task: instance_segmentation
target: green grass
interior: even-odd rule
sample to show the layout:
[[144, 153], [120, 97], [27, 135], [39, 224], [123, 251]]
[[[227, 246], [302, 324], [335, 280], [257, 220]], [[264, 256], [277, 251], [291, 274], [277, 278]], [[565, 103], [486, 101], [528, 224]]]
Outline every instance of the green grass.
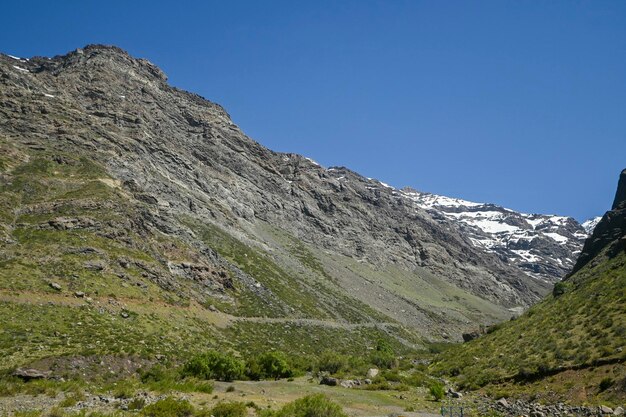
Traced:
[[623, 303], [626, 298], [626, 255], [621, 253], [613, 259], [602, 259], [584, 268], [568, 280], [568, 291], [555, 297], [551, 295], [515, 320], [503, 323], [494, 331], [470, 343], [463, 344], [445, 351], [433, 367], [434, 371], [455, 375], [458, 382], [466, 388], [477, 388], [487, 384], [514, 378], [521, 380], [548, 375], [557, 370], [574, 367], [592, 366], [603, 361], [626, 359], [626, 353], [620, 352], [626, 338], [626, 310]]

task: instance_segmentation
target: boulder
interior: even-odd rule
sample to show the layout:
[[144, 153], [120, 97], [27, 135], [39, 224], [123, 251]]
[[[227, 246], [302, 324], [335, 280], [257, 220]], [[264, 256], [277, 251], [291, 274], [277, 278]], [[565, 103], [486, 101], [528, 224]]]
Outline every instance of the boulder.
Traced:
[[507, 408], [509, 404], [505, 398], [500, 398], [500, 399], [496, 401], [496, 405], [505, 408]]
[[371, 368], [367, 371], [366, 378], [371, 379], [373, 379], [379, 374], [379, 370], [376, 368]]
[[599, 411], [603, 414], [613, 414], [613, 409], [607, 406], [603, 405], [602, 404], [599, 408]]
[[351, 388], [357, 385], [354, 380], [344, 380], [340, 382], [340, 386], [344, 387], [345, 388]]
[[61, 291], [62, 288], [61, 285], [55, 282], [52, 282], [48, 285], [50, 285], [50, 287], [58, 291]]
[[477, 338], [481, 336], [480, 332], [476, 331], [471, 331], [473, 332], [463, 333], [462, 336], [464, 342], [468, 342]]
[[337, 386], [339, 382], [337, 378], [334, 378], [329, 376], [325, 376], [320, 380], [320, 384], [323, 385], [333, 386]]
[[46, 372], [31, 368], [18, 368], [13, 372], [13, 376], [18, 377], [26, 381], [36, 379], [43, 379], [47, 378], [49, 374]]
[[613, 410], [613, 415], [618, 416], [620, 416], [624, 414], [624, 409], [622, 407], [618, 407]]
[[447, 393], [448, 396], [452, 398], [462, 398], [462, 393], [454, 391], [452, 388], [448, 388]]

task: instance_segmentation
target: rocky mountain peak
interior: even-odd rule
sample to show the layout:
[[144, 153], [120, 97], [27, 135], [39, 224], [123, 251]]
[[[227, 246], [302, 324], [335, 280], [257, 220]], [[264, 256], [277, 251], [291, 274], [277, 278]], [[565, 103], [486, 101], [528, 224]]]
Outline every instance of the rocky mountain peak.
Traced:
[[626, 168], [621, 172], [616, 193], [612, 207], [613, 210], [619, 207], [617, 206], [623, 205], [626, 201]]
[[168, 78], [161, 69], [146, 59], [134, 58], [121, 48], [114, 46], [95, 44], [91, 44], [68, 53], [50, 58], [46, 57], [36, 57], [21, 60], [23, 68], [33, 73], [49, 72], [56, 76], [62, 72], [66, 73], [70, 71], [79, 72], [86, 72], [93, 76], [97, 73], [117, 73], [121, 76], [120, 81], [129, 76], [142, 78], [149, 82], [166, 83]]

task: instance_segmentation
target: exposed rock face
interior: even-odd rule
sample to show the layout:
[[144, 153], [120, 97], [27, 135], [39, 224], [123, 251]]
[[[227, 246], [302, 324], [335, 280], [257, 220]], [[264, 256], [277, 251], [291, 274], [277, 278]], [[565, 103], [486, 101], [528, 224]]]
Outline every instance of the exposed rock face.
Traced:
[[[335, 292], [361, 301], [382, 314], [436, 338], [446, 329], [459, 338], [462, 330], [474, 325], [476, 321], [496, 321], [510, 314], [507, 309], [528, 307], [547, 291], [548, 285], [526, 273], [542, 278], [563, 273], [556, 260], [568, 258], [576, 248], [546, 239], [545, 251], [554, 251], [554, 263], [536, 263], [520, 254], [518, 261], [507, 262], [511, 251], [539, 249], [522, 247], [504, 252], [474, 242], [480, 231], [451, 225], [408, 192], [400, 191], [341, 167], [327, 169], [300, 155], [272, 152], [245, 136], [222, 107], [199, 96], [168, 86], [164, 73], [146, 60], [132, 58], [119, 48], [91, 45], [62, 56], [22, 60], [0, 55], [0, 133], [10, 149], [40, 151], [60, 165], [67, 163], [63, 154], [72, 153], [106, 166], [108, 178], [100, 179], [107, 186], [120, 191], [138, 214], [123, 221], [105, 221], [82, 217], [60, 216], [39, 226], [59, 230], [90, 230], [107, 239], [128, 240], [128, 230], [148, 240], [155, 232], [177, 238], [196, 249], [194, 263], [183, 264], [161, 253], [156, 255], [164, 268], [158, 270], [136, 261], [120, 266], [136, 268], [163, 288], [177, 289], [177, 279], [198, 282], [202, 291], [226, 291], [234, 285], [231, 279], [287, 314], [298, 316], [298, 305], [277, 295], [255, 277], [245, 273], [202, 242], [189, 223], [211, 224], [243, 243], [267, 254], [282, 267], [325, 280]], [[304, 243], [314, 259], [294, 257], [292, 240]], [[51, 212], [60, 208], [33, 204], [21, 206], [21, 213]], [[119, 209], [113, 202], [98, 202], [96, 210]], [[555, 231], [568, 230], [573, 237], [580, 229], [574, 224]], [[302, 277], [297, 285], [319, 289]], [[96, 203], [87, 199], [80, 203], [87, 207]]]
[[624, 202], [626, 202], [626, 168], [621, 172], [618, 184], [618, 186], [612, 207], [612, 210], [618, 209], [619, 207], [623, 206]]
[[13, 375], [27, 381], [35, 379], [44, 379], [49, 377], [49, 373], [41, 371], [36, 369], [30, 368], [17, 368], [13, 373]]
[[587, 224], [590, 231], [570, 217], [521, 213], [492, 204], [478, 203], [421, 192], [407, 188], [401, 191], [407, 197], [429, 212], [436, 220], [446, 227], [455, 227], [477, 247], [496, 255], [503, 261], [516, 266], [529, 275], [548, 282], [554, 282], [560, 279], [571, 270], [586, 238], [596, 225], [592, 222]]
[[611, 210], [606, 213], [598, 223], [594, 229], [592, 235], [586, 240], [582, 251], [571, 274], [579, 270], [598, 255], [603, 248], [610, 246], [609, 252], [609, 256], [615, 255], [618, 252], [626, 249], [626, 169], [621, 172], [615, 197]]

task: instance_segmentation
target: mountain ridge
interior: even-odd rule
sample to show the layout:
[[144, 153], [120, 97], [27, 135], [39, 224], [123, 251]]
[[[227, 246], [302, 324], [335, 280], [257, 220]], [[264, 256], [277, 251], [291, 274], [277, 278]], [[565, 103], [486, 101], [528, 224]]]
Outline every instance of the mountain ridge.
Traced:
[[[459, 339], [461, 332], [480, 323], [491, 323], [507, 318], [537, 301], [549, 288], [548, 284], [527, 276], [522, 270], [477, 247], [455, 227], [444, 226], [418, 204], [389, 187], [345, 168], [324, 168], [301, 155], [273, 152], [244, 135], [221, 106], [167, 84], [165, 74], [148, 61], [133, 58], [119, 48], [91, 45], [62, 56], [22, 60], [0, 55], [0, 119], [2, 123], [0, 146], [8, 157], [2, 161], [5, 192], [2, 255], [15, 269], [6, 272], [6, 281], [18, 286], [8, 274], [17, 273], [19, 258], [33, 269], [34, 286], [42, 291], [51, 278], [70, 288], [77, 285], [70, 277], [75, 275], [116, 287], [112, 274], [128, 276], [125, 265], [139, 270], [137, 285], [153, 288], [162, 297], [189, 299], [231, 314], [249, 317], [332, 318], [338, 321], [395, 322], [431, 340]], [[56, 258], [42, 246], [27, 256], [26, 248], [45, 234], [96, 239], [86, 273], [83, 264], [73, 264], [69, 271], [48, 265]], [[124, 260], [111, 245], [123, 245], [137, 255]], [[89, 250], [76, 244], [74, 250]], [[58, 271], [51, 277], [44, 271]]]

